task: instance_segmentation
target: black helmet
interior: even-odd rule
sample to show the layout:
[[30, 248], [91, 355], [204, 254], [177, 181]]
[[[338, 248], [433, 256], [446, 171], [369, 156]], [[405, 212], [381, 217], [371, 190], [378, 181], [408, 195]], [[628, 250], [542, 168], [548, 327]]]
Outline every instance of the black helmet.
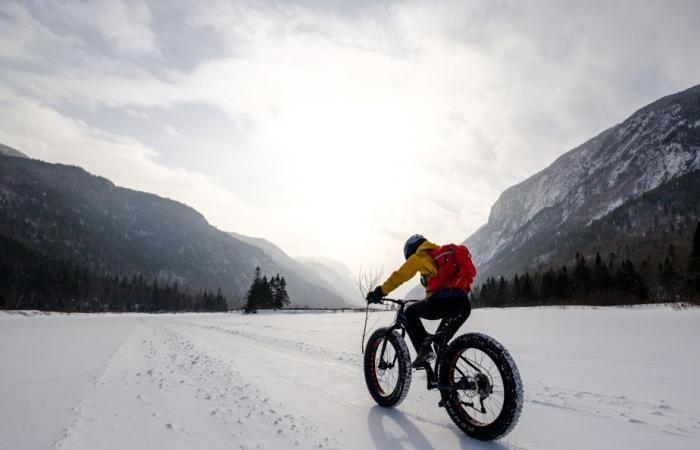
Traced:
[[404, 255], [406, 260], [412, 255], [416, 252], [419, 246], [427, 240], [420, 234], [415, 234], [408, 238], [405, 244], [404, 249]]

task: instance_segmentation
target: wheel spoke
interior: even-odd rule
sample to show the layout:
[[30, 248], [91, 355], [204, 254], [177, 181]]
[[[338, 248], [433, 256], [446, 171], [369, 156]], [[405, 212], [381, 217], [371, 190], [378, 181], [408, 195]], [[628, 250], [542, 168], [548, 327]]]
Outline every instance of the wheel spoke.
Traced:
[[475, 371], [477, 372], [481, 372], [481, 370], [474, 364], [462, 356], [460, 356], [460, 360], [464, 361], [465, 363]]
[[463, 350], [459, 357], [454, 359], [453, 368], [450, 372], [450, 383], [455, 384], [458, 380], [454, 379], [456, 374], [472, 380], [475, 384], [475, 389], [459, 389], [457, 398], [459, 406], [467, 416], [471, 418], [472, 422], [479, 426], [485, 426], [495, 421], [503, 408], [503, 400], [505, 396], [503, 392], [503, 380], [495, 363], [489, 355], [477, 348], [471, 347]]
[[377, 352], [377, 359], [375, 362], [375, 368], [378, 384], [382, 391], [382, 396], [388, 396], [392, 394], [398, 385], [398, 374], [399, 370], [398, 357], [398, 353], [392, 341], [388, 339], [384, 339], [380, 344], [381, 352]]

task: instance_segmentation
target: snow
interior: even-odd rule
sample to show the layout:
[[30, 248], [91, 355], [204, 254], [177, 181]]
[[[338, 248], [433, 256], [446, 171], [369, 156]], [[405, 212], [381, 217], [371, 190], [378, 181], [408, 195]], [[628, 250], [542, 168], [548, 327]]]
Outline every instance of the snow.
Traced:
[[[375, 406], [366, 390], [359, 348], [364, 313], [305, 313], [125, 315], [9, 314], [0, 312], [0, 404], [0, 447], [11, 449], [57, 448], [68, 449], [182, 449], [327, 448], [350, 449], [461, 449], [619, 449], [700, 449], [700, 360], [695, 349], [700, 338], [700, 309], [647, 308], [541, 308], [475, 311], [461, 332], [482, 331], [498, 339], [512, 352], [524, 380], [526, 402], [520, 422], [513, 432], [498, 443], [483, 443], [464, 437], [438, 405], [439, 393], [425, 390], [423, 373], [417, 371], [406, 401], [393, 411]], [[391, 322], [392, 313], [372, 313], [369, 321], [375, 327]]]
[[[504, 254], [518, 249], [524, 226], [534, 234], [555, 227], [561, 230], [591, 222], [605, 215], [616, 206], [616, 202], [632, 200], [674, 178], [691, 172], [700, 168], [700, 153], [695, 135], [682, 130], [700, 123], [696, 109], [684, 108], [679, 104], [663, 102], [650, 108], [642, 109], [623, 122], [561, 156], [549, 166], [520, 183], [505, 190], [491, 208], [488, 221], [465, 241], [475, 255], [478, 263], [489, 271], [503, 259]], [[560, 217], [538, 214], [550, 206]], [[677, 96], [678, 101], [689, 104], [697, 93], [692, 91], [687, 99]], [[523, 269], [519, 267], [500, 267], [501, 273]]]
[[[587, 223], [588, 226], [595, 221], [607, 215], [617, 208], [623, 204], [623, 200], [618, 198], [607, 205], [605, 209], [594, 215]], [[551, 252], [554, 253], [556, 252]]]

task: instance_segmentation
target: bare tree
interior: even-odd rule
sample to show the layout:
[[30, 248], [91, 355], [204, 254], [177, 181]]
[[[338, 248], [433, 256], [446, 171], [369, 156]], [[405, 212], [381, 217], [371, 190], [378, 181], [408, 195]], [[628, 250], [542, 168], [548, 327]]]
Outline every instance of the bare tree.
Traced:
[[360, 269], [358, 276], [357, 285], [361, 295], [364, 300], [368, 293], [375, 289], [381, 279], [383, 275], [383, 267], [378, 268], [370, 267], [368, 270]]
[[[366, 270], [360, 269], [358, 276], [357, 285], [363, 299], [365, 299], [368, 293], [375, 289], [383, 275], [383, 267], [377, 268], [371, 267]], [[364, 342], [366, 333], [369, 308], [369, 304], [367, 304], [364, 324], [361, 345], [361, 352], [364, 353]]]

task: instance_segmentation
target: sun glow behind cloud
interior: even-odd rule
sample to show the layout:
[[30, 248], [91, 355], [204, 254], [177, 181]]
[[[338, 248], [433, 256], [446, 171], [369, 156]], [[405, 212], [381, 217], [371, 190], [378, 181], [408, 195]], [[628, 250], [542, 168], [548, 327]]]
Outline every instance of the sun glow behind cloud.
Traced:
[[14, 37], [0, 40], [0, 141], [50, 161], [78, 164], [117, 183], [175, 198], [194, 206], [219, 228], [268, 238], [293, 255], [318, 255], [339, 258], [352, 267], [398, 264], [404, 237], [419, 231], [437, 241], [462, 241], [488, 218], [489, 207], [503, 189], [545, 166], [554, 158], [659, 96], [691, 86], [700, 70], [697, 54], [697, 3], [677, 1], [672, 9], [653, 2], [637, 4], [632, 19], [626, 2], [512, 2], [495, 0], [468, 2], [380, 2], [297, 6], [274, 2], [180, 2], [166, 6], [161, 2], [128, 0], [104, 2], [10, 2], [0, 3], [0, 26]]

